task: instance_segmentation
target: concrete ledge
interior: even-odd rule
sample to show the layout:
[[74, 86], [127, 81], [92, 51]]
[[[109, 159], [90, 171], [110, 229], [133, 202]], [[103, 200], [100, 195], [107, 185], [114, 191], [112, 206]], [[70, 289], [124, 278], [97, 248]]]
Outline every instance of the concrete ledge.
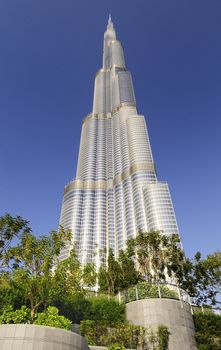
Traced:
[[160, 325], [166, 325], [170, 331], [169, 346], [169, 350], [197, 350], [195, 339], [195, 331], [193, 319], [191, 312], [191, 309], [189, 304], [185, 302], [178, 301], [180, 300], [152, 298], [154, 299], [145, 299], [139, 300], [132, 302], [126, 304], [126, 317], [128, 321], [132, 324], [147, 327], [156, 327]]
[[65, 330], [52, 327], [34, 325], [26, 324], [6, 324], [4, 325], [0, 325], [0, 350], [89, 350], [88, 346], [85, 339], [81, 336], [77, 334], [70, 331]]

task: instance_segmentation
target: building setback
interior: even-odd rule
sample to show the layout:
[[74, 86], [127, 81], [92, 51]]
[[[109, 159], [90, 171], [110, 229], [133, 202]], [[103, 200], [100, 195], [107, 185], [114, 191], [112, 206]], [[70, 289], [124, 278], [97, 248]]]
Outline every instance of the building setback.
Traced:
[[135, 237], [139, 228], [145, 231], [159, 230], [168, 235], [174, 233], [179, 234], [171, 197], [167, 183], [158, 181], [150, 145], [146, 123], [143, 115], [138, 114], [131, 75], [125, 65], [124, 54], [120, 41], [116, 39], [116, 33], [110, 17], [104, 36], [103, 59], [102, 67], [96, 74], [94, 89], [93, 110], [83, 121], [76, 178], [65, 187], [61, 213], [60, 224], [66, 229], [71, 229], [73, 233], [72, 242], [67, 244], [59, 258], [64, 259], [68, 256], [72, 245], [76, 246], [78, 257], [82, 264], [93, 261], [98, 268], [101, 263], [101, 250], [112, 248], [117, 258], [119, 250], [124, 249], [127, 239]]

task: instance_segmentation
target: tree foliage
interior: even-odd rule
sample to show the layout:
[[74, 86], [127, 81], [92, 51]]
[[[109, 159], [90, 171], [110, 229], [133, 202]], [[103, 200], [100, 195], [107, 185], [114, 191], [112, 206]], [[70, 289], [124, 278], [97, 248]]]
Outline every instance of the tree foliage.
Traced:
[[9, 290], [18, 291], [22, 294], [23, 298], [31, 310], [31, 315], [33, 319], [39, 307], [48, 302], [48, 301], [53, 290], [54, 280], [52, 269], [58, 258], [61, 249], [64, 245], [65, 240], [70, 239], [70, 233], [61, 229], [57, 232], [55, 231], [50, 232], [49, 236], [43, 236], [38, 238], [26, 230], [21, 235], [18, 244], [15, 246], [10, 247], [3, 257], [4, 265], [7, 266], [7, 270], [1, 273], [1, 282], [4, 282], [4, 288]]
[[165, 281], [169, 277], [173, 278], [177, 276], [180, 272], [182, 270], [182, 266], [185, 259], [183, 251], [180, 246], [180, 241], [179, 236], [175, 234], [169, 235], [165, 235], [160, 232], [156, 231], [148, 232], [144, 232], [140, 230], [136, 238], [128, 240], [128, 244], [134, 255], [137, 259], [138, 264], [138, 268], [142, 275], [146, 281], [156, 283], [154, 282]]
[[221, 348], [221, 316], [213, 314], [214, 313], [198, 313], [194, 315], [194, 320], [196, 332], [196, 337], [197, 345], [199, 350], [220, 350]]
[[8, 213], [3, 216], [0, 217], [0, 268], [2, 268], [2, 260], [4, 256], [8, 250], [13, 239], [25, 233], [27, 233], [31, 231], [28, 221], [27, 221], [23, 219], [19, 216], [13, 217], [9, 214]]
[[196, 297], [198, 303], [205, 304], [209, 302], [213, 305], [220, 304], [221, 303], [218, 299], [221, 293], [221, 252], [217, 252], [209, 255], [203, 260], [200, 253], [196, 254], [194, 263], [193, 264], [193, 274], [197, 288], [197, 293]]
[[112, 248], [109, 251], [107, 262], [105, 260], [100, 268], [98, 275], [98, 279], [100, 290], [101, 292], [105, 292], [109, 294], [109, 295], [113, 295], [120, 291], [120, 290], [124, 289], [133, 284], [135, 284], [140, 280], [140, 276], [137, 270], [135, 265], [135, 261], [133, 258], [131, 250], [128, 247], [125, 251], [121, 250], [119, 253], [119, 257], [117, 260], [114, 256]]
[[97, 280], [97, 276], [96, 267], [94, 263], [88, 262], [88, 264], [87, 262], [83, 268], [82, 278], [84, 286], [90, 287], [94, 287], [96, 284]]
[[106, 292], [110, 295], [113, 295], [117, 293], [119, 289], [120, 277], [120, 266], [117, 260], [115, 259], [114, 254], [112, 249], [109, 249], [107, 261], [106, 260], [106, 256], [104, 251], [103, 265], [100, 268], [98, 275], [98, 279], [100, 287], [100, 291], [102, 292]]
[[187, 291], [193, 299], [197, 305], [219, 305], [221, 301], [217, 300], [220, 295], [221, 289], [221, 252], [217, 252], [209, 255], [203, 259], [200, 252], [197, 252], [193, 259], [186, 259], [182, 267], [182, 274], [179, 275], [179, 282], [183, 289]]

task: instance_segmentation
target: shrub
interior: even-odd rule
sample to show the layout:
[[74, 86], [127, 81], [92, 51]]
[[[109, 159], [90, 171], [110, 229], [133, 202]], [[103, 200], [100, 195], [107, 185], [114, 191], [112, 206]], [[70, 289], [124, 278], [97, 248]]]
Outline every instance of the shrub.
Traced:
[[121, 344], [127, 348], [133, 349], [138, 347], [140, 336], [140, 331], [141, 327], [132, 325], [125, 323], [114, 327], [115, 328], [110, 328], [106, 330], [105, 334], [103, 334], [100, 338], [100, 344], [104, 346], [109, 346], [112, 344]]
[[157, 332], [159, 347], [158, 345], [158, 350], [166, 350], [168, 349], [169, 341], [169, 337], [170, 333], [167, 327], [163, 325], [160, 325], [158, 328]]
[[91, 319], [97, 322], [102, 323], [109, 326], [113, 326], [118, 323], [121, 323], [125, 321], [125, 306], [124, 304], [120, 304], [115, 300], [111, 298], [109, 301], [107, 297], [99, 297], [99, 296], [90, 299], [91, 305]]
[[91, 320], [82, 320], [80, 324], [80, 331], [81, 335], [85, 337], [87, 340], [88, 344], [93, 345], [97, 345], [96, 342], [96, 325], [95, 321]]
[[85, 320], [81, 322], [80, 327], [81, 335], [85, 336], [87, 340], [88, 344], [93, 345], [100, 346], [104, 346], [115, 349], [116, 346], [117, 350], [119, 345], [121, 349], [125, 348], [134, 349], [139, 346], [141, 349], [146, 348], [153, 348], [159, 350], [168, 350], [169, 332], [167, 326], [159, 326], [157, 331], [153, 331], [151, 328], [149, 331], [143, 327], [131, 325], [127, 323], [123, 323], [115, 325], [115, 327], [108, 327], [103, 324], [94, 322], [93, 320]]
[[160, 285], [160, 289], [161, 297], [164, 298], [175, 299], [179, 299], [179, 297], [178, 293], [174, 290], [170, 289], [168, 286], [164, 285]]
[[85, 336], [87, 340], [88, 344], [92, 345], [103, 346], [109, 346], [115, 344], [120, 344], [128, 348], [136, 348], [138, 344], [139, 340], [140, 327], [127, 324], [128, 323], [122, 323], [110, 328], [101, 323], [97, 323], [92, 320], [85, 320], [81, 322], [80, 327], [81, 335]]
[[138, 284], [138, 291], [139, 299], [146, 298], [158, 298], [159, 296], [158, 288], [157, 285], [151, 285], [145, 282], [142, 282]]
[[30, 323], [31, 315], [30, 308], [29, 310], [26, 306], [22, 306], [21, 308], [14, 311], [12, 307], [13, 306], [8, 306], [2, 311], [2, 315], [0, 317], [0, 324], [21, 324]]
[[63, 299], [65, 300], [60, 299], [53, 302], [53, 305], [59, 309], [60, 314], [61, 314], [69, 319], [74, 323], [80, 324], [81, 321], [87, 319], [92, 319], [92, 305], [90, 299], [81, 294], [73, 296], [72, 296], [68, 298]]
[[70, 320], [63, 316], [61, 316], [58, 314], [59, 310], [56, 307], [50, 306], [44, 312], [40, 313], [38, 313], [36, 319], [34, 320], [34, 324], [47, 326], [65, 329], [70, 330], [72, 322]]
[[[49, 326], [59, 328], [67, 329], [71, 329], [71, 326], [72, 322], [68, 319], [63, 316], [58, 315], [59, 310], [55, 307], [49, 306], [46, 310], [46, 311], [39, 313], [37, 313], [35, 318], [34, 320], [34, 324], [41, 325]], [[0, 317], [0, 324], [24, 324], [31, 323], [32, 321], [31, 314], [31, 310], [25, 306], [22, 306], [21, 309], [18, 309], [14, 311], [12, 307], [10, 306], [5, 308], [5, 309]]]
[[115, 344], [111, 344], [108, 348], [108, 350], [125, 350], [125, 347], [121, 344], [113, 343]]
[[196, 339], [198, 347], [199, 350], [220, 350], [221, 348], [221, 316], [209, 313], [204, 314], [202, 313], [198, 313], [194, 315], [194, 320], [196, 332]]

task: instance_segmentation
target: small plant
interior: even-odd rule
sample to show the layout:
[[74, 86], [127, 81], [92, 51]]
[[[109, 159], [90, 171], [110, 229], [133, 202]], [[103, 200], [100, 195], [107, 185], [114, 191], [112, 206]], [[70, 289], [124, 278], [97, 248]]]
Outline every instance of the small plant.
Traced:
[[0, 317], [0, 324], [28, 324], [33, 323], [38, 325], [42, 325], [65, 329], [70, 330], [72, 322], [68, 319], [66, 317], [58, 315], [59, 311], [56, 307], [49, 306], [44, 312], [38, 313], [36, 315], [34, 321], [31, 315], [31, 310], [25, 306], [22, 306], [21, 308], [14, 311], [12, 307], [10, 306], [5, 308], [5, 309]]
[[125, 350], [125, 346], [121, 344], [115, 343], [113, 344], [111, 344], [108, 348], [108, 350]]
[[31, 315], [30, 308], [29, 310], [26, 306], [22, 306], [21, 308], [14, 311], [12, 307], [13, 306], [7, 306], [3, 311], [1, 316], [0, 317], [0, 324], [21, 324], [30, 323]]
[[93, 345], [97, 345], [96, 342], [96, 325], [95, 321], [91, 320], [82, 320], [80, 324], [80, 331], [81, 335], [85, 337], [88, 343], [88, 344]]
[[50, 306], [43, 312], [42, 313], [38, 313], [36, 319], [34, 320], [34, 324], [41, 325], [42, 325], [70, 330], [72, 322], [68, 319], [66, 317], [58, 315], [59, 311], [56, 307]]
[[169, 337], [170, 333], [167, 327], [163, 325], [160, 325], [158, 328], [157, 332], [158, 340], [159, 343], [158, 350], [166, 350], [168, 349], [169, 341]]

